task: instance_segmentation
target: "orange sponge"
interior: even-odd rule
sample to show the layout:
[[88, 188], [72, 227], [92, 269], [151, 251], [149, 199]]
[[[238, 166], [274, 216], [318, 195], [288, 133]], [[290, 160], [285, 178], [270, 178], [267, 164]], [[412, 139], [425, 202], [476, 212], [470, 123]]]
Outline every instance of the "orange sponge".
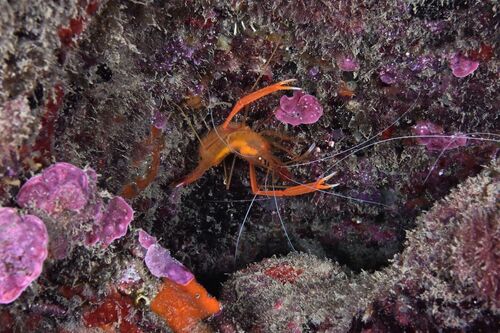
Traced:
[[187, 285], [180, 285], [165, 278], [162, 288], [152, 301], [151, 306], [152, 311], [164, 318], [172, 330], [177, 333], [200, 332], [208, 332], [209, 330], [200, 321], [220, 311], [221, 309], [220, 303], [214, 298], [193, 278]]

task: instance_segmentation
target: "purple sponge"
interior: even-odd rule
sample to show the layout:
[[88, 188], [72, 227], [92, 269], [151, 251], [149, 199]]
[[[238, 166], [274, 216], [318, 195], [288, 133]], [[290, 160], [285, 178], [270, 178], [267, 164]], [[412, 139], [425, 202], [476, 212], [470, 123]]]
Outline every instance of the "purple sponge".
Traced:
[[145, 262], [152, 275], [159, 277], [165, 277], [181, 285], [185, 285], [194, 279], [194, 275], [181, 263], [170, 255], [170, 251], [169, 251], [158, 244], [156, 238], [148, 234], [144, 230], [139, 230], [139, 243], [147, 250], [145, 258]]
[[65, 258], [74, 246], [78, 244], [93, 245], [99, 242], [103, 247], [107, 247], [116, 239], [125, 235], [128, 227], [133, 218], [133, 210], [122, 197], [114, 197], [105, 205], [102, 198], [98, 193], [96, 172], [90, 168], [83, 170], [71, 164], [62, 162], [49, 167], [40, 174], [29, 179], [21, 188], [17, 197], [17, 201], [20, 206], [26, 208], [45, 219], [51, 233], [50, 251], [52, 256], [57, 259]]
[[105, 247], [109, 246], [114, 240], [120, 238], [126, 234], [128, 226], [133, 219], [133, 215], [134, 213], [132, 209], [123, 198], [118, 196], [111, 199], [105, 212], [100, 218], [95, 221], [93, 232], [88, 235], [87, 240], [87, 244], [94, 244], [100, 240], [102, 244]]
[[280, 100], [280, 105], [275, 112], [275, 117], [282, 122], [288, 124], [295, 126], [302, 124], [311, 124], [317, 122], [323, 114], [323, 109], [317, 98], [302, 91], [295, 91], [292, 97], [282, 96]]
[[40, 174], [31, 178], [22, 186], [17, 197], [18, 204], [23, 207], [32, 206], [45, 211], [48, 215], [56, 215], [65, 210], [79, 212], [86, 206], [92, 191], [89, 181], [95, 183], [97, 178], [95, 171], [90, 168], [84, 171], [77, 167], [68, 163], [61, 162], [53, 165], [46, 169]]
[[43, 263], [47, 256], [48, 235], [45, 225], [38, 217], [31, 215], [20, 216], [14, 208], [0, 208], [0, 304], [5, 304], [13, 302], [40, 274], [42, 270]]
[[455, 77], [462, 78], [467, 76], [475, 72], [479, 66], [479, 62], [470, 58], [464, 56], [460, 54], [455, 53], [451, 55], [449, 61], [449, 65], [452, 70], [452, 72]]

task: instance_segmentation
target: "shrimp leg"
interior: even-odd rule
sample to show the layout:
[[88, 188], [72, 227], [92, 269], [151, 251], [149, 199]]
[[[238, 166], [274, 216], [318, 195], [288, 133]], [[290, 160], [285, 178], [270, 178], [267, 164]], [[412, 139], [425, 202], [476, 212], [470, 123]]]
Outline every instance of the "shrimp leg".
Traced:
[[212, 165], [207, 164], [202, 162], [200, 162], [200, 164], [190, 173], [181, 180], [176, 183], [175, 182], [172, 186], [176, 188], [187, 185], [195, 181], [201, 177]]
[[276, 91], [281, 90], [301, 90], [301, 88], [285, 85], [291, 82], [295, 81], [295, 79], [288, 79], [290, 80], [285, 80], [274, 84], [256, 91], [245, 96], [237, 101], [229, 115], [226, 119], [222, 126], [223, 129], [226, 129], [229, 124], [236, 114], [241, 111], [242, 108], [256, 100], [261, 98]]
[[288, 196], [296, 196], [311, 193], [320, 190], [327, 190], [332, 188], [337, 185], [326, 184], [325, 182], [333, 175], [321, 178], [315, 182], [293, 186], [288, 187], [283, 190], [272, 190], [268, 191], [264, 190], [260, 190], [259, 186], [257, 182], [255, 167], [253, 163], [249, 162], [250, 174], [250, 179], [252, 191], [254, 195], [273, 196], [281, 197]]

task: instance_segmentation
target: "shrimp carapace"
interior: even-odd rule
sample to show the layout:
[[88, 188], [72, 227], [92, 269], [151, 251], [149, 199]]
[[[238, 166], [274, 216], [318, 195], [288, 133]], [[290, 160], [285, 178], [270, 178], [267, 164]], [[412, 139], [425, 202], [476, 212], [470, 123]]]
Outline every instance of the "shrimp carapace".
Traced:
[[197, 167], [181, 181], [175, 184], [175, 188], [192, 183], [202, 176], [208, 169], [221, 163], [229, 154], [234, 153], [249, 163], [250, 169], [250, 178], [252, 191], [255, 195], [294, 196], [332, 188], [334, 185], [326, 184], [329, 176], [319, 179], [315, 182], [286, 187], [282, 190], [260, 190], [256, 177], [255, 166], [268, 170], [278, 175], [282, 178], [292, 180], [289, 172], [285, 165], [276, 157], [272, 153], [272, 145], [265, 137], [254, 131], [248, 126], [242, 123], [231, 122], [232, 118], [247, 105], [260, 98], [279, 90], [298, 90], [299, 88], [286, 85], [294, 79], [279, 82], [254, 92], [244, 97], [237, 102], [223, 124], [210, 131], [201, 141], [199, 149], [200, 160]]

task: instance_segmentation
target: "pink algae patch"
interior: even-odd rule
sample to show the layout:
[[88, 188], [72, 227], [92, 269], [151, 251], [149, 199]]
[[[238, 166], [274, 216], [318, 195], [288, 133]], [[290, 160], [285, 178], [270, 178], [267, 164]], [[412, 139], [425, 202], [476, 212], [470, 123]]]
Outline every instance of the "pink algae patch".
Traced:
[[455, 53], [451, 56], [449, 65], [452, 70], [452, 72], [455, 77], [462, 78], [467, 76], [473, 73], [479, 66], [479, 61]]
[[95, 227], [93, 238], [101, 241], [104, 247], [110, 245], [113, 241], [122, 237], [126, 234], [129, 225], [133, 219], [134, 213], [132, 209], [122, 197], [117, 196], [111, 199], [106, 210], [101, 219], [96, 222], [96, 229]]
[[294, 126], [305, 124], [311, 124], [317, 122], [323, 114], [323, 108], [319, 102], [314, 96], [307, 94], [302, 91], [295, 91], [292, 97], [282, 96], [280, 100], [280, 104], [275, 113], [276, 118], [282, 122]]
[[341, 56], [337, 57], [336, 62], [339, 67], [342, 71], [351, 72], [353, 72], [359, 70], [360, 66], [358, 61], [352, 57], [344, 56]]
[[140, 229], [138, 234], [138, 238], [139, 242], [143, 248], [144, 247], [147, 251], [151, 245], [153, 245], [157, 243], [157, 238], [150, 235], [146, 232], [144, 230]]
[[442, 127], [433, 123], [429, 121], [419, 121], [416, 125], [412, 127], [412, 131], [415, 136], [417, 136], [416, 140], [418, 144], [425, 145], [427, 149], [431, 151], [440, 150], [445, 150], [452, 149], [463, 146], [467, 145], [467, 139], [466, 135], [458, 133], [451, 135], [445, 135]]
[[[50, 216], [54, 219], [53, 229], [59, 231], [51, 235], [51, 255], [58, 259], [64, 258], [75, 244], [82, 242], [86, 245], [93, 245], [100, 242], [103, 247], [107, 247], [115, 240], [125, 235], [133, 217], [133, 210], [123, 198], [118, 196], [111, 198], [106, 205], [97, 188], [97, 174], [93, 169], [87, 168], [83, 170], [69, 163], [59, 162], [47, 168], [37, 175], [29, 179], [21, 188], [17, 196], [17, 202], [20, 206], [38, 214], [42, 212]], [[77, 230], [70, 234], [63, 230]]]
[[43, 263], [47, 256], [48, 252], [48, 235], [47, 230], [43, 222], [38, 217], [31, 215], [20, 216], [14, 208], [6, 208], [0, 207], [0, 251], [1, 255], [0, 264], [0, 304], [7, 304], [12, 302], [19, 297], [22, 292], [41, 274]]
[[81, 211], [86, 205], [90, 197], [92, 190], [88, 179], [96, 180], [96, 174], [92, 169], [82, 170], [75, 166], [68, 163], [57, 163], [46, 169], [40, 174], [29, 179], [21, 188], [16, 199], [21, 208], [31, 205], [43, 210], [50, 215], [56, 215], [65, 210], [77, 212]]
[[194, 275], [181, 263], [171, 256], [170, 251], [158, 244], [156, 237], [150, 235], [141, 229], [139, 231], [138, 238], [139, 242], [147, 251], [144, 259], [145, 263], [152, 275], [159, 277], [165, 277], [180, 285], [186, 285], [194, 279]]

